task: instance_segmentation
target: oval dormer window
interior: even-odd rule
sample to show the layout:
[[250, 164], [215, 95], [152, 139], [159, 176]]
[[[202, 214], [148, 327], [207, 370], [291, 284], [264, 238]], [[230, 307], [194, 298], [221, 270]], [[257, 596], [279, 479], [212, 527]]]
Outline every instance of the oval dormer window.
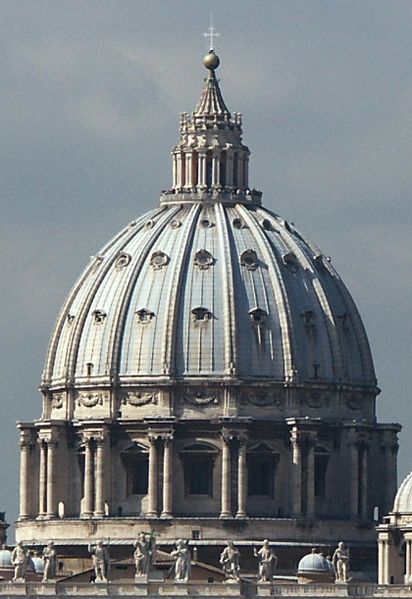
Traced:
[[256, 252], [250, 249], [245, 251], [241, 254], [240, 259], [241, 265], [250, 270], [254, 270], [258, 267], [259, 263], [259, 261]]
[[170, 260], [168, 255], [161, 251], [157, 251], [152, 254], [152, 255], [150, 259], [150, 263], [152, 267], [156, 270], [162, 269], [164, 267], [168, 264]]
[[107, 316], [107, 315], [104, 311], [100, 310], [95, 310], [92, 314], [94, 323], [97, 324], [103, 324]]
[[194, 257], [194, 263], [200, 270], [204, 270], [207, 269], [213, 265], [215, 261], [211, 253], [204, 249], [200, 249], [202, 250], [197, 251]]
[[250, 318], [253, 324], [257, 325], [261, 325], [267, 320], [268, 314], [266, 311], [260, 308], [255, 308], [251, 310], [250, 309], [249, 314]]

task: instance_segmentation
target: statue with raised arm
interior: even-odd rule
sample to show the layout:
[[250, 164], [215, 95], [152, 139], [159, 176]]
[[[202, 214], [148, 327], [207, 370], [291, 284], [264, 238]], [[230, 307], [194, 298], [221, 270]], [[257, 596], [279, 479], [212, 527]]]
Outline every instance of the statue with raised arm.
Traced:
[[277, 558], [273, 550], [269, 545], [269, 541], [265, 539], [261, 548], [258, 550], [254, 546], [254, 554], [258, 561], [258, 582], [272, 582], [274, 574], [277, 563]]
[[336, 575], [336, 582], [347, 582], [349, 574], [349, 553], [343, 542], [339, 542], [337, 547], [333, 555], [332, 560]]
[[174, 580], [180, 582], [188, 582], [190, 574], [191, 566], [191, 555], [190, 550], [188, 546], [188, 542], [180, 539], [176, 543], [176, 549], [171, 552], [171, 556], [175, 559], [174, 570], [174, 574], [175, 572]]
[[44, 567], [43, 573], [43, 577], [42, 581], [46, 582], [50, 580], [55, 576], [56, 572], [56, 566], [57, 556], [53, 541], [50, 541], [47, 546], [43, 549], [42, 558], [43, 563]]
[[110, 558], [109, 554], [108, 549], [104, 546], [103, 541], [99, 540], [95, 546], [88, 544], [88, 550], [91, 554], [94, 568], [95, 572], [95, 582], [97, 583], [108, 582], [109, 571], [110, 565]]
[[146, 535], [142, 532], [138, 537], [134, 544], [135, 550], [133, 555], [135, 564], [135, 577], [147, 576], [155, 556], [156, 547], [155, 546], [155, 537], [151, 535]]
[[228, 541], [227, 546], [223, 551], [220, 556], [219, 561], [225, 573], [227, 580], [227, 582], [232, 581], [240, 581], [239, 571], [240, 573], [240, 567], [239, 563], [240, 559], [240, 554], [234, 545], [233, 541]]
[[27, 565], [28, 561], [28, 551], [26, 547], [24, 547], [22, 541], [19, 541], [16, 546], [13, 550], [11, 560], [14, 567], [14, 575], [12, 580], [15, 582], [25, 582], [26, 578]]

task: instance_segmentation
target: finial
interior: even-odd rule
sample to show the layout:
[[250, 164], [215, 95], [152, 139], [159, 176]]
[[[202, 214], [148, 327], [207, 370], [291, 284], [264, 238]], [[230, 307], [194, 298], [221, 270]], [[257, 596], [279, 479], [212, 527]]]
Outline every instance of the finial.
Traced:
[[214, 49], [214, 38], [216, 38], [220, 36], [220, 34], [215, 30], [213, 20], [213, 12], [211, 12], [210, 15], [210, 25], [208, 31], [203, 34], [205, 38], [209, 37], [210, 39], [209, 49], [211, 53]]
[[214, 51], [215, 50], [211, 49], [208, 54], [204, 57], [203, 62], [205, 67], [211, 71], [213, 71], [218, 68], [219, 64], [220, 64], [220, 60], [218, 56]]

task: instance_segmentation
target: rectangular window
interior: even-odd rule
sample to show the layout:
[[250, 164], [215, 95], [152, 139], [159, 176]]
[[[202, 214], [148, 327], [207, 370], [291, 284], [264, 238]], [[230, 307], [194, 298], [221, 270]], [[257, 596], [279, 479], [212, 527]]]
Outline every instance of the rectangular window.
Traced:
[[254, 457], [249, 460], [248, 467], [248, 495], [256, 495], [273, 497], [274, 493], [274, 465], [272, 457]]
[[212, 458], [209, 456], [186, 456], [184, 464], [185, 486], [185, 495], [209, 495], [211, 498], [213, 493], [212, 474], [213, 467], [212, 462]]
[[126, 481], [127, 495], [146, 495], [148, 491], [148, 458], [145, 456], [139, 457], [130, 456], [125, 460], [126, 472]]

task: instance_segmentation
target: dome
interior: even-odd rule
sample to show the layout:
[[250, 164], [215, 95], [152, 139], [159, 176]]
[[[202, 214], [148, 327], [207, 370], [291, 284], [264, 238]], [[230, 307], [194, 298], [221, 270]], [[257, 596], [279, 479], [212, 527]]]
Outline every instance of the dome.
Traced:
[[28, 569], [35, 572], [35, 573], [39, 574], [43, 573], [44, 569], [44, 564], [42, 558], [38, 555], [34, 555], [29, 557], [28, 564]]
[[298, 574], [326, 573], [334, 573], [333, 563], [320, 553], [316, 553], [316, 549], [312, 549], [311, 553], [304, 556], [300, 561], [298, 565]]
[[375, 376], [367, 339], [357, 310], [344, 284], [326, 257], [293, 225], [262, 207], [236, 203], [229, 205], [195, 203], [191, 205], [162, 206], [135, 220], [115, 237], [93, 258], [68, 297], [57, 322], [47, 359], [43, 383], [52, 386], [68, 383], [85, 384], [91, 379], [107, 383], [115, 379], [119, 384], [154, 378], [216, 378], [235, 377], [252, 380], [316, 382], [363, 385], [375, 385]]
[[396, 494], [393, 506], [393, 512], [398, 513], [412, 513], [412, 471], [406, 477], [401, 484]]
[[6, 548], [2, 548], [0, 551], [0, 567], [11, 567], [12, 565], [12, 552]]

